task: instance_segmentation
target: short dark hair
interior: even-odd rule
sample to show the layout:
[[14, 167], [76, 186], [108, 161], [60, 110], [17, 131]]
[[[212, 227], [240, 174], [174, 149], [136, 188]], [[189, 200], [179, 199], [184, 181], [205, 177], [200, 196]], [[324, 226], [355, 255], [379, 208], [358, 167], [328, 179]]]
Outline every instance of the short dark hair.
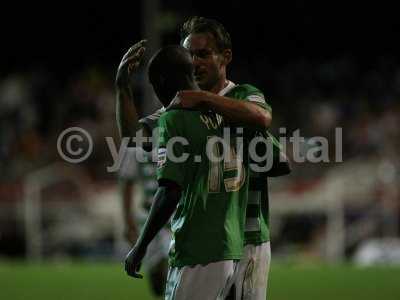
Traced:
[[182, 26], [180, 31], [181, 39], [181, 45], [187, 36], [191, 34], [202, 33], [208, 33], [212, 34], [216, 42], [216, 45], [219, 51], [222, 51], [226, 49], [232, 49], [232, 44], [230, 35], [222, 24], [215, 20], [197, 16], [193, 16], [188, 19]]
[[168, 105], [177, 91], [186, 88], [186, 80], [188, 79], [194, 82], [194, 68], [189, 51], [180, 45], [170, 45], [162, 48], [153, 55], [148, 65], [148, 78], [161, 102], [165, 105]]

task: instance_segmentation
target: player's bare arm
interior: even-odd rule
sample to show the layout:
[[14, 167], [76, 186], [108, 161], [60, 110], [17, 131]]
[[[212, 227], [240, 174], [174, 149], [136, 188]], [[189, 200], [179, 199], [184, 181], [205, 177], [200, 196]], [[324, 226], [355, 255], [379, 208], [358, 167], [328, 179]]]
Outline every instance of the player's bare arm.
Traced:
[[142, 232], [134, 247], [130, 250], [125, 260], [125, 270], [129, 276], [136, 278], [142, 278], [142, 275], [136, 273], [139, 271], [141, 262], [146, 253], [147, 247], [157, 234], [167, 223], [177, 207], [181, 193], [181, 188], [174, 182], [167, 180], [163, 180], [159, 182], [159, 187], [154, 197], [154, 200], [149, 215]]
[[130, 84], [130, 77], [138, 68], [145, 52], [145, 46], [146, 40], [142, 40], [135, 44], [126, 52], [122, 58], [118, 68], [115, 81], [116, 91], [116, 118], [121, 138], [128, 137], [130, 138], [135, 136], [137, 130], [142, 129], [134, 102], [132, 88]]
[[184, 108], [190, 108], [212, 110], [223, 116], [227, 121], [236, 125], [240, 125], [251, 128], [261, 130], [265, 130], [271, 125], [272, 119], [271, 113], [254, 103], [234, 100], [228, 97], [224, 97], [207, 91], [191, 91], [188, 90], [184, 91], [180, 91], [177, 95], [180, 101], [179, 105]]

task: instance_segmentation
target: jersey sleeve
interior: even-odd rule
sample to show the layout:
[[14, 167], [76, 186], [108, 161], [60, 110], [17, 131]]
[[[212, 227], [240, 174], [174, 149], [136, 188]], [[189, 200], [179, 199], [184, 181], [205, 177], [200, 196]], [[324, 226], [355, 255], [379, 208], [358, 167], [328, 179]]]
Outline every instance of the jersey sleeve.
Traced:
[[253, 86], [248, 84], [243, 84], [242, 87], [244, 91], [244, 99], [256, 104], [263, 108], [271, 113], [272, 113], [272, 109], [270, 104], [266, 102], [265, 96], [264, 95], [260, 90]]
[[185, 118], [182, 111], [171, 110], [165, 113], [161, 116], [158, 123], [159, 125], [159, 131], [157, 167], [157, 180], [167, 179], [175, 182], [183, 189], [185, 185], [186, 172], [188, 171], [189, 143], [184, 133], [185, 122]]
[[163, 112], [165, 112], [165, 108], [163, 107], [162, 107], [150, 115], [147, 116], [139, 120], [139, 123], [146, 127], [150, 131], [148, 132], [152, 132], [158, 125], [158, 120]]
[[142, 146], [145, 151], [152, 151], [152, 149], [154, 149], [157, 144], [156, 138], [157, 138], [158, 133], [155, 129], [159, 128], [158, 127], [158, 121], [163, 112], [165, 112], [165, 108], [163, 107], [151, 114], [139, 120], [139, 124], [141, 124], [142, 128], [146, 130], [148, 133], [147, 135], [150, 139], [143, 143]]
[[139, 176], [138, 171], [139, 171], [138, 164], [136, 158], [136, 153], [138, 149], [136, 148], [126, 148], [126, 150], [122, 158], [121, 163], [118, 174], [119, 179], [124, 180], [131, 181], [135, 181], [137, 180]]

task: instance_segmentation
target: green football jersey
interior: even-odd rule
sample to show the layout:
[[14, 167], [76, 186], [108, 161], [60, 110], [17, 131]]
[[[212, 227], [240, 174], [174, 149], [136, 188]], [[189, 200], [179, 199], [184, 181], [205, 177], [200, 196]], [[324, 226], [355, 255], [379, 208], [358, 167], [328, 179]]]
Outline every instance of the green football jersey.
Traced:
[[[270, 237], [269, 230], [269, 204], [267, 178], [264, 173], [260, 173], [250, 170], [248, 203], [246, 211], [245, 238], [245, 244], [260, 244], [264, 242], [269, 241]], [[254, 86], [247, 84], [243, 84], [234, 86], [222, 95], [224, 96], [240, 100], [250, 101], [258, 105], [272, 113], [271, 107], [265, 100], [263, 93]], [[276, 141], [269, 132], [262, 133], [258, 132], [257, 135], [272, 138], [274, 150], [274, 154], [280, 150], [279, 146]]]
[[[235, 147], [230, 147], [231, 159], [218, 161], [210, 160], [207, 152], [211, 152], [218, 157], [221, 153], [221, 144], [209, 142], [223, 135], [223, 124], [222, 117], [214, 113], [202, 113], [198, 111], [182, 110], [171, 110], [162, 114], [159, 120], [159, 142], [157, 178], [172, 180], [182, 187], [182, 195], [171, 223], [172, 235], [170, 254], [170, 264], [174, 267], [179, 267], [187, 265], [206, 264], [217, 261], [232, 259], [241, 259], [243, 253], [245, 217], [248, 192], [248, 164], [247, 159], [239, 160], [235, 151]], [[176, 142], [172, 147], [170, 143], [176, 138], [185, 139], [187, 143]], [[181, 161], [173, 159], [171, 153]], [[185, 160], [182, 155], [187, 155]]]

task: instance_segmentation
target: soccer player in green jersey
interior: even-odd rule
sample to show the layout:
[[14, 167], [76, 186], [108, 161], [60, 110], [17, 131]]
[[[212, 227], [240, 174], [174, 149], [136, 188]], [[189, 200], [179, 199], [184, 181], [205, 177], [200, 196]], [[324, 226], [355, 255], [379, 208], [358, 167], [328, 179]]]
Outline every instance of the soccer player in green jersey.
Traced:
[[[191, 51], [196, 69], [196, 80], [200, 87], [212, 92], [200, 91], [180, 91], [179, 96], [181, 107], [215, 111], [222, 115], [226, 121], [263, 132], [267, 129], [271, 121], [271, 109], [265, 102], [263, 94], [257, 89], [249, 85], [236, 85], [226, 79], [226, 68], [232, 57], [230, 37], [222, 25], [215, 21], [202, 18], [194, 17], [185, 23], [182, 32], [182, 44]], [[266, 173], [252, 173], [250, 193], [251, 197], [248, 208], [248, 217], [246, 223], [246, 252], [240, 263], [240, 270], [241, 276], [237, 276], [236, 289], [237, 298], [244, 294], [253, 299], [265, 299], [267, 278], [270, 256], [270, 250], [268, 228], [268, 197], [266, 176], [278, 176], [286, 174], [290, 171], [287, 163], [279, 164], [274, 163], [272, 169]], [[133, 103], [126, 88], [120, 88], [117, 99], [117, 107], [121, 113], [117, 118], [120, 125], [122, 136], [133, 136], [135, 130], [141, 126], [146, 129], [148, 125], [138, 125], [136, 113]], [[135, 53], [135, 46], [129, 50], [123, 60], [122, 67], [130, 62], [133, 67], [137, 66], [139, 60], [144, 50], [144, 42], [141, 42], [137, 51], [139, 55]], [[251, 271], [248, 282], [243, 285], [256, 287], [245, 292], [241, 291], [244, 275], [248, 267]], [[154, 118], [150, 118], [149, 124], [154, 124]], [[237, 101], [237, 99], [247, 100], [249, 101]], [[256, 268], [251, 269], [254, 264]]]
[[[231, 155], [214, 161], [211, 153], [220, 158], [221, 147], [212, 139], [223, 136], [223, 119], [214, 112], [201, 112], [197, 110], [171, 109], [163, 113], [159, 119], [158, 160], [158, 176], [159, 186], [148, 219], [136, 244], [126, 258], [126, 272], [133, 277], [140, 276], [136, 272], [151, 240], [177, 209], [170, 224], [173, 234], [170, 252], [170, 266], [166, 290], [166, 299], [224, 299], [229, 291], [237, 268], [237, 264], [243, 254], [245, 214], [248, 188], [248, 163], [238, 158], [234, 147], [228, 142], [225, 149]], [[149, 78], [160, 101], [167, 107], [179, 90], [199, 90], [194, 78], [194, 69], [189, 52], [181, 46], [171, 46], [161, 49], [151, 60], [149, 68]]]
[[[217, 111], [223, 115], [225, 120], [235, 123], [239, 123], [248, 128], [257, 129], [257, 134], [272, 138], [266, 129], [270, 124], [272, 117], [271, 107], [266, 103], [263, 93], [252, 85], [236, 85], [226, 79], [226, 71], [225, 58], [232, 55], [232, 48], [229, 34], [221, 24], [216, 21], [200, 17], [192, 17], [183, 25], [181, 33], [182, 43], [191, 53], [193, 57], [197, 82], [202, 89], [210, 91], [214, 94], [203, 92], [191, 91], [180, 93], [180, 103], [182, 107], [203, 109], [207, 108]], [[235, 281], [235, 287], [234, 292], [236, 299], [266, 299], [267, 282], [271, 255], [269, 239], [269, 213], [267, 176], [280, 176], [289, 173], [290, 169], [287, 161], [280, 161], [282, 154], [279, 150], [279, 146], [272, 137], [275, 155], [266, 158], [274, 160], [272, 169], [266, 172], [250, 172], [250, 180], [249, 197], [245, 230], [245, 253], [239, 264], [238, 271]], [[251, 123], [245, 118], [248, 110], [243, 109], [236, 111], [232, 108], [238, 105], [246, 105], [246, 107], [258, 108], [259, 117], [254, 119], [260, 121]], [[248, 101], [238, 101], [234, 99]]]
[[[271, 121], [271, 107], [266, 103], [263, 93], [252, 85], [236, 85], [226, 79], [226, 66], [225, 61], [230, 61], [232, 47], [229, 35], [221, 24], [213, 20], [197, 17], [193, 17], [184, 24], [182, 30], [182, 44], [191, 52], [194, 61], [196, 78], [200, 87], [213, 93], [190, 91], [180, 95], [182, 107], [196, 108], [211, 107], [215, 110], [215, 106], [209, 103], [218, 103], [221, 107], [220, 111], [225, 111], [224, 118], [237, 124], [238, 118], [233, 114], [226, 115], [226, 106], [233, 105], [252, 105], [252, 108], [257, 108], [259, 113], [262, 126], [252, 126], [263, 134]], [[245, 252], [239, 264], [233, 291], [236, 299], [266, 299], [267, 282], [271, 255], [269, 239], [268, 221], [269, 217], [267, 184], [266, 173], [258, 173], [252, 171], [250, 175], [250, 183], [245, 230]], [[245, 115], [247, 110], [239, 110], [236, 114]], [[247, 102], [234, 100], [236, 99], [247, 100]], [[246, 122], [247, 128], [250, 122]], [[240, 124], [244, 124], [242, 119]]]

